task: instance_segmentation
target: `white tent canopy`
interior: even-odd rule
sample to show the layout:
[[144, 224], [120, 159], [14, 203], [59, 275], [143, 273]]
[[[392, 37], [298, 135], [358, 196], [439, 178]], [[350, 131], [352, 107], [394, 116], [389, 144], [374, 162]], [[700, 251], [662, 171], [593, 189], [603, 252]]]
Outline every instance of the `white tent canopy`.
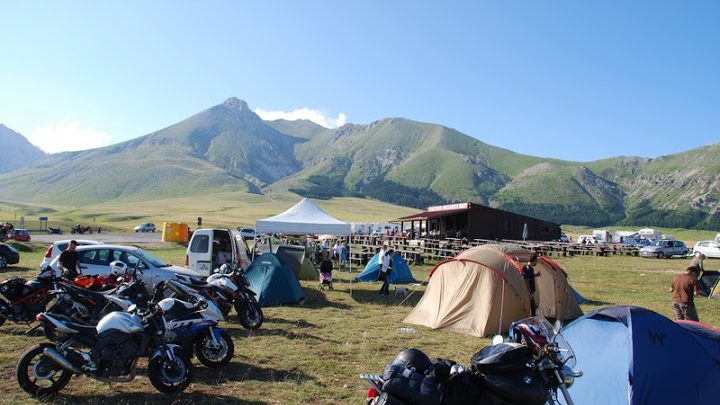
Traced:
[[303, 198], [300, 202], [286, 211], [275, 216], [256, 221], [256, 232], [262, 233], [313, 234], [349, 235], [351, 232], [351, 224], [343, 222], [329, 215], [307, 198]]

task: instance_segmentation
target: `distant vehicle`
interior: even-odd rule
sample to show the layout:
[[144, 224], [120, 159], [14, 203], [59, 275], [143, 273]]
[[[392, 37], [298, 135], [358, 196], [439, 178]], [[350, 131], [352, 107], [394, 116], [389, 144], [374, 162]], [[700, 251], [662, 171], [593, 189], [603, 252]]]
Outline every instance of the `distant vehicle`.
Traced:
[[651, 242], [646, 239], [642, 238], [623, 238], [622, 244], [628, 246], [648, 246]]
[[701, 241], [697, 242], [693, 249], [694, 252], [699, 252], [703, 253], [706, 257], [711, 258], [720, 258], [720, 242], [707, 240], [708, 241]]
[[640, 229], [638, 232], [641, 237], [650, 240], [658, 240], [662, 239], [662, 234], [658, 231], [654, 229], [650, 228], [645, 228], [647, 229]]
[[135, 227], [134, 230], [136, 233], [139, 232], [156, 232], [156, 228], [155, 224], [151, 223], [144, 223]]
[[194, 270], [205, 276], [210, 276], [213, 270], [220, 267], [219, 253], [223, 251], [225, 259], [233, 266], [238, 265], [245, 269], [250, 265], [250, 251], [246, 242], [239, 234], [229, 229], [211, 228], [203, 228], [194, 231], [189, 243], [186, 253], [185, 266], [190, 269]]
[[[60, 240], [50, 244], [47, 249], [44, 257], [40, 265], [41, 270], [45, 268], [50, 265], [54, 258], [67, 249], [70, 239], [66, 240]], [[92, 245], [97, 245], [102, 243], [95, 240], [87, 240], [75, 239], [79, 246]]]
[[19, 253], [16, 249], [9, 245], [0, 242], [0, 269], [3, 269], [9, 265], [18, 263], [20, 257]]
[[10, 232], [9, 237], [17, 241], [30, 242], [31, 240], [31, 236], [29, 232], [25, 229], [14, 229], [14, 230]]
[[578, 245], [579, 244], [583, 244], [588, 245], [600, 244], [600, 241], [595, 237], [591, 235], [580, 235], [577, 240]]
[[255, 229], [250, 227], [238, 227], [237, 230], [240, 236], [244, 239], [253, 239], [257, 237], [258, 236], [256, 233]]
[[[163, 280], [178, 279], [188, 282], [192, 279], [198, 279], [202, 277], [198, 272], [178, 266], [171, 265], [140, 248], [120, 245], [104, 245], [92, 245], [80, 246], [76, 249], [79, 254], [80, 267], [82, 275], [110, 275], [110, 263], [117, 260], [125, 263], [129, 269], [138, 269], [141, 274], [141, 278], [145, 283], [149, 292], [153, 291], [156, 284]], [[51, 262], [50, 267], [54, 270], [56, 275], [61, 275], [58, 268], [59, 256]]]
[[720, 233], [717, 233], [715, 237], [715, 241], [716, 241], [720, 242]]
[[62, 229], [59, 228], [49, 227], [47, 229], [48, 234], [63, 234], [63, 233]]
[[667, 258], [680, 255], [685, 256], [689, 251], [684, 242], [673, 240], [659, 240], [651, 244], [640, 249], [639, 253], [641, 257], [648, 257]]
[[592, 231], [592, 235], [598, 242], [605, 243], [611, 241], [611, 237], [610, 232], [604, 229], [599, 229], [601, 230], [594, 230]]

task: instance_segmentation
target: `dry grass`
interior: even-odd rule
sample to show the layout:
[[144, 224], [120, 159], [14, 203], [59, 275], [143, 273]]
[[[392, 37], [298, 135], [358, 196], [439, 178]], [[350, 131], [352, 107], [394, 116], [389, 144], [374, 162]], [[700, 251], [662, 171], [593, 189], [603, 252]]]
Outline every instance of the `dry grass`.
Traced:
[[[260, 331], [249, 333], [234, 322], [234, 314], [225, 325], [236, 342], [235, 360], [225, 369], [218, 371], [196, 366], [194, 382], [186, 392], [176, 397], [167, 397], [155, 391], [143, 374], [130, 384], [104, 384], [85, 377], [75, 377], [53, 402], [95, 404], [111, 402], [115, 404], [206, 403], [290, 404], [305, 403], [334, 404], [363, 402], [367, 386], [358, 376], [362, 372], [379, 372], [403, 347], [420, 347], [433, 357], [446, 357], [465, 362], [489, 340], [417, 327], [415, 333], [400, 333], [402, 320], [422, 295], [422, 286], [404, 306], [398, 306], [401, 297], [377, 295], [378, 283], [349, 284], [350, 274], [336, 272], [335, 292], [318, 291], [314, 282], [301, 282], [308, 298], [302, 306], [265, 308], [266, 321]], [[558, 258], [568, 272], [574, 287], [595, 304], [583, 306], [585, 312], [604, 305], [619, 304], [640, 305], [670, 316], [668, 285], [673, 272], [683, 269], [686, 259], [657, 260], [628, 257], [588, 257]], [[24, 336], [25, 326], [7, 324], [0, 329], [0, 372], [3, 403], [34, 403], [15, 383], [14, 370], [17, 359], [24, 350], [43, 338]], [[1, 279], [16, 275], [32, 276], [44, 250], [40, 245], [32, 251], [22, 252], [22, 262], [3, 271]], [[701, 319], [715, 327], [720, 327], [720, 302], [701, 298], [697, 304]], [[157, 255], [177, 263], [183, 259], [184, 251], [179, 248], [155, 251]], [[426, 279], [430, 266], [412, 269], [416, 279]], [[719, 268], [720, 260], [707, 260], [706, 268]]]

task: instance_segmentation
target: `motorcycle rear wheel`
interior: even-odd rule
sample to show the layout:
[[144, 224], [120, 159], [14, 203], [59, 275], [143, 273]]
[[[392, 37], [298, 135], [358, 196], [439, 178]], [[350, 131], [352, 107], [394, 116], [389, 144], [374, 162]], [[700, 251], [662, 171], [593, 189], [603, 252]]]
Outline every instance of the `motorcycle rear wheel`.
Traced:
[[175, 394], [181, 392], [188, 387], [191, 381], [192, 373], [192, 365], [189, 358], [183, 351], [174, 350], [175, 360], [173, 363], [163, 355], [158, 356], [150, 360], [148, 364], [148, 377], [152, 385], [159, 391], [166, 394]]
[[238, 316], [240, 324], [246, 329], [251, 330], [256, 330], [260, 328], [264, 320], [264, 316], [262, 310], [257, 302], [251, 298], [251, 300], [245, 302], [237, 300], [233, 303]]
[[234, 355], [234, 344], [232, 339], [225, 330], [219, 331], [219, 347], [214, 347], [213, 340], [208, 330], [206, 333], [198, 337], [194, 343], [194, 348], [195, 354], [200, 362], [204, 365], [211, 368], [221, 368], [226, 366], [232, 359]]
[[54, 395], [67, 385], [74, 373], [63, 369], [53, 361], [43, 355], [43, 352], [46, 347], [54, 347], [52, 344], [44, 343], [32, 347], [23, 354], [19, 360], [16, 369], [16, 380], [22, 389], [34, 397], [44, 397]]

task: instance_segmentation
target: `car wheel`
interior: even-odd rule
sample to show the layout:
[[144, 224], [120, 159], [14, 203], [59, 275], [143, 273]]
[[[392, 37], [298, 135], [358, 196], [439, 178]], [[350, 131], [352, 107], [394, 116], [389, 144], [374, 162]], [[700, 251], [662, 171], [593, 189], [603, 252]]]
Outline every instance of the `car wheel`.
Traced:
[[658, 252], [657, 254], [657, 258], [659, 259], [663, 259], [664, 257], [664, 256], [663, 252]]
[[8, 263], [7, 259], [4, 255], [0, 255], [0, 269], [2, 269], [6, 267]]

